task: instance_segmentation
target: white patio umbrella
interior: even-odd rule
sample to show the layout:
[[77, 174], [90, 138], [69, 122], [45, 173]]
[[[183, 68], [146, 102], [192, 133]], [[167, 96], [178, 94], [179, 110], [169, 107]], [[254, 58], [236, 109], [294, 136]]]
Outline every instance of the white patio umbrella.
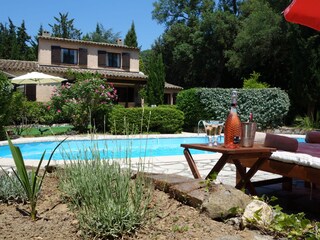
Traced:
[[19, 76], [12, 79], [11, 82], [15, 84], [44, 84], [55, 83], [59, 83], [66, 80], [66, 79], [59, 77], [46, 74], [38, 72], [32, 72], [24, 75]]

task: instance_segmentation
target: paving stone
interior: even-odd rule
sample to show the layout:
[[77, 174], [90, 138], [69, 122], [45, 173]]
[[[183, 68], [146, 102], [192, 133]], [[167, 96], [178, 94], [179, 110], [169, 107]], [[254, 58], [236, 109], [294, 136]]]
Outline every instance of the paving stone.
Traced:
[[163, 191], [167, 192], [169, 191], [169, 187], [176, 184], [184, 183], [192, 181], [194, 181], [194, 179], [187, 177], [182, 176], [173, 174], [147, 174], [147, 177], [151, 179], [154, 183], [156, 188]]

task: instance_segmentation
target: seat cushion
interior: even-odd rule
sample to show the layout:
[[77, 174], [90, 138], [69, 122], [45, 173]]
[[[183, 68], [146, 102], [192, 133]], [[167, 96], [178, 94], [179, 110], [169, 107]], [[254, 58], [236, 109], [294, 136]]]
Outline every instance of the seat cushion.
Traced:
[[273, 134], [267, 133], [265, 139], [264, 146], [268, 147], [272, 147], [277, 149], [278, 150], [288, 151], [291, 152], [296, 152], [298, 148], [298, 143], [297, 139], [289, 137]]
[[312, 143], [299, 143], [299, 145], [297, 151], [297, 152], [301, 153], [305, 153], [311, 155], [311, 156], [320, 158], [320, 144]]
[[306, 143], [320, 143], [320, 131], [310, 131], [306, 133], [306, 135], [305, 139]]

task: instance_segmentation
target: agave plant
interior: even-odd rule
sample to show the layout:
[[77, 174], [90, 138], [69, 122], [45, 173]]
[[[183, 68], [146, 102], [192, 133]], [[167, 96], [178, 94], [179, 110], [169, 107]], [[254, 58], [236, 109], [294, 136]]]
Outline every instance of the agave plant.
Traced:
[[39, 176], [39, 172], [46, 152], [44, 150], [35, 172], [33, 168], [30, 177], [25, 166], [24, 160], [19, 147], [13, 145], [13, 144], [9, 137], [7, 137], [12, 156], [15, 162], [16, 170], [12, 169], [14, 174], [15, 174], [24, 190], [29, 201], [31, 210], [30, 212], [30, 216], [32, 220], [36, 220], [36, 213], [37, 215], [36, 207], [38, 198], [44, 178], [54, 153], [56, 150], [66, 139], [62, 141], [55, 147], [50, 156], [47, 163], [42, 176]]

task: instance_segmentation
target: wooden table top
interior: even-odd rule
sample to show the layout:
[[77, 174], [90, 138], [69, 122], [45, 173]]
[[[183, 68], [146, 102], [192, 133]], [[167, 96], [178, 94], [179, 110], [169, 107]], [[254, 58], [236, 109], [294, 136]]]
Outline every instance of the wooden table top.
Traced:
[[254, 146], [252, 147], [240, 147], [235, 149], [231, 149], [225, 148], [223, 144], [222, 145], [214, 146], [210, 146], [207, 144], [181, 144], [181, 147], [186, 148], [201, 150], [206, 151], [223, 153], [224, 154], [232, 154], [251, 153], [268, 153], [276, 151], [276, 148], [265, 147], [261, 144], [254, 144]]

